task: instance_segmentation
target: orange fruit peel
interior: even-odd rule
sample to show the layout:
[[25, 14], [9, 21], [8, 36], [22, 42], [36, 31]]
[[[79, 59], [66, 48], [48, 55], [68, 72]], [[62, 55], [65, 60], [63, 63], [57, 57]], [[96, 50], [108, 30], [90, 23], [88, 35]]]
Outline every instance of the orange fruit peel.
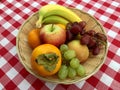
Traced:
[[40, 37], [39, 35], [40, 31], [39, 29], [35, 29], [31, 30], [28, 34], [28, 42], [31, 48], [33, 48], [33, 49], [41, 44]]

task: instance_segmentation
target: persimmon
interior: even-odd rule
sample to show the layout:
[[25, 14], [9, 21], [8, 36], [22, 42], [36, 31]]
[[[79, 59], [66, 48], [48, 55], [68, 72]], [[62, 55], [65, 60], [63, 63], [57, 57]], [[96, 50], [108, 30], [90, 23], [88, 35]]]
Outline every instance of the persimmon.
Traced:
[[62, 57], [61, 56], [60, 50], [55, 46], [51, 44], [43, 44], [41, 45], [40, 45], [33, 50], [31, 58], [31, 65], [34, 71], [38, 73], [39, 75], [44, 76], [50, 76], [55, 74], [56, 73], [57, 73], [61, 66], [62, 61], [61, 60]]
[[40, 33], [40, 29], [35, 29], [31, 30], [28, 34], [28, 42], [31, 48], [33, 48], [33, 49], [41, 44], [39, 33]]

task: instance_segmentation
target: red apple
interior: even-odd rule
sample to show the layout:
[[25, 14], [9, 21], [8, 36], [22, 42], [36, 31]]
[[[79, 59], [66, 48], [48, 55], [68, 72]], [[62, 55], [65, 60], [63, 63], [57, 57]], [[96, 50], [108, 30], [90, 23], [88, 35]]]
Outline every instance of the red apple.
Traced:
[[56, 24], [50, 24], [43, 26], [41, 29], [40, 33], [40, 37], [44, 44], [45, 43], [52, 44], [58, 47], [59, 46], [64, 43], [65, 43], [66, 39], [66, 30], [63, 29], [63, 28]]

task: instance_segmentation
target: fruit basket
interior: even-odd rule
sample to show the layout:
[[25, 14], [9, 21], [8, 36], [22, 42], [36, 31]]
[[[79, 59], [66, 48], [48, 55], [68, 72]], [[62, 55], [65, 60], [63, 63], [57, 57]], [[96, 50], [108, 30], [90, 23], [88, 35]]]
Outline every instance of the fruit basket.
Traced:
[[[32, 70], [30, 62], [32, 50], [28, 44], [27, 36], [29, 31], [36, 27], [36, 25], [35, 24], [38, 19], [38, 12], [37, 12], [35, 13], [28, 18], [22, 25], [19, 30], [19, 31], [16, 41], [17, 39], [17, 50], [20, 61], [28, 72], [30, 73], [41, 80], [50, 82], [54, 83], [63, 84], [71, 84], [82, 81], [82, 80], [86, 80], [87, 79], [96, 73], [100, 68], [103, 64], [105, 60], [107, 52], [107, 44], [104, 46], [100, 52], [101, 53], [95, 56], [91, 55], [90, 55], [87, 61], [81, 64], [85, 67], [86, 71], [86, 75], [83, 77], [77, 76], [73, 79], [70, 79], [68, 78], [64, 80], [57, 79], [59, 78], [55, 75], [47, 77], [43, 77], [39, 75]], [[68, 8], [70, 9], [74, 12], [83, 20], [87, 22], [87, 25], [85, 27], [86, 32], [88, 30], [96, 30], [94, 31], [99, 32], [106, 35], [105, 31], [102, 25], [93, 17], [87, 13], [83, 11], [76, 9], [72, 8]]]

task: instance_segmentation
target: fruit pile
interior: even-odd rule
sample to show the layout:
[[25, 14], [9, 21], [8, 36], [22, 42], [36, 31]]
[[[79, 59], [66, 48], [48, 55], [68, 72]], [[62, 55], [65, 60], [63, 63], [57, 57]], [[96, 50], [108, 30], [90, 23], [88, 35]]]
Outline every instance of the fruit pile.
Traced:
[[60, 47], [60, 49], [62, 56], [63, 60], [62, 61], [62, 65], [59, 71], [58, 72], [58, 77], [61, 79], [66, 79], [68, 77], [72, 79], [74, 79], [76, 75], [80, 76], [84, 76], [85, 74], [85, 68], [80, 64], [80, 60], [76, 57], [76, 54], [74, 50], [69, 49], [69, 48], [66, 44], [62, 44]]
[[38, 73], [40, 75], [45, 77], [46, 76], [57, 75], [61, 80], [68, 78], [74, 79], [76, 75], [79, 76], [85, 76], [85, 69], [81, 63], [86, 61], [89, 57], [90, 54], [88, 53], [92, 52], [93, 55], [98, 55], [103, 45], [106, 44], [107, 39], [105, 35], [98, 32], [95, 32], [95, 30], [91, 30], [87, 31], [85, 30], [86, 22], [81, 20], [80, 17], [70, 10], [62, 6], [58, 5], [45, 5], [47, 6], [43, 6], [39, 11], [39, 18], [36, 24], [37, 29], [35, 29], [31, 30], [28, 34], [28, 42], [31, 47], [33, 50], [31, 58], [31, 65], [34, 71]]
[[93, 56], [94, 55], [98, 55], [100, 51], [100, 47], [101, 48], [103, 44], [106, 44], [107, 39], [105, 35], [98, 32], [96, 34], [95, 30], [93, 30], [85, 31], [84, 28], [86, 26], [86, 22], [85, 21], [81, 21], [81, 22], [68, 23], [66, 27], [67, 31], [66, 34], [67, 32], [67, 41], [69, 41], [77, 38], [74, 37], [79, 36], [81, 37], [79, 38], [82, 45], [87, 45], [87, 47], [88, 47], [90, 51], [92, 51]]

